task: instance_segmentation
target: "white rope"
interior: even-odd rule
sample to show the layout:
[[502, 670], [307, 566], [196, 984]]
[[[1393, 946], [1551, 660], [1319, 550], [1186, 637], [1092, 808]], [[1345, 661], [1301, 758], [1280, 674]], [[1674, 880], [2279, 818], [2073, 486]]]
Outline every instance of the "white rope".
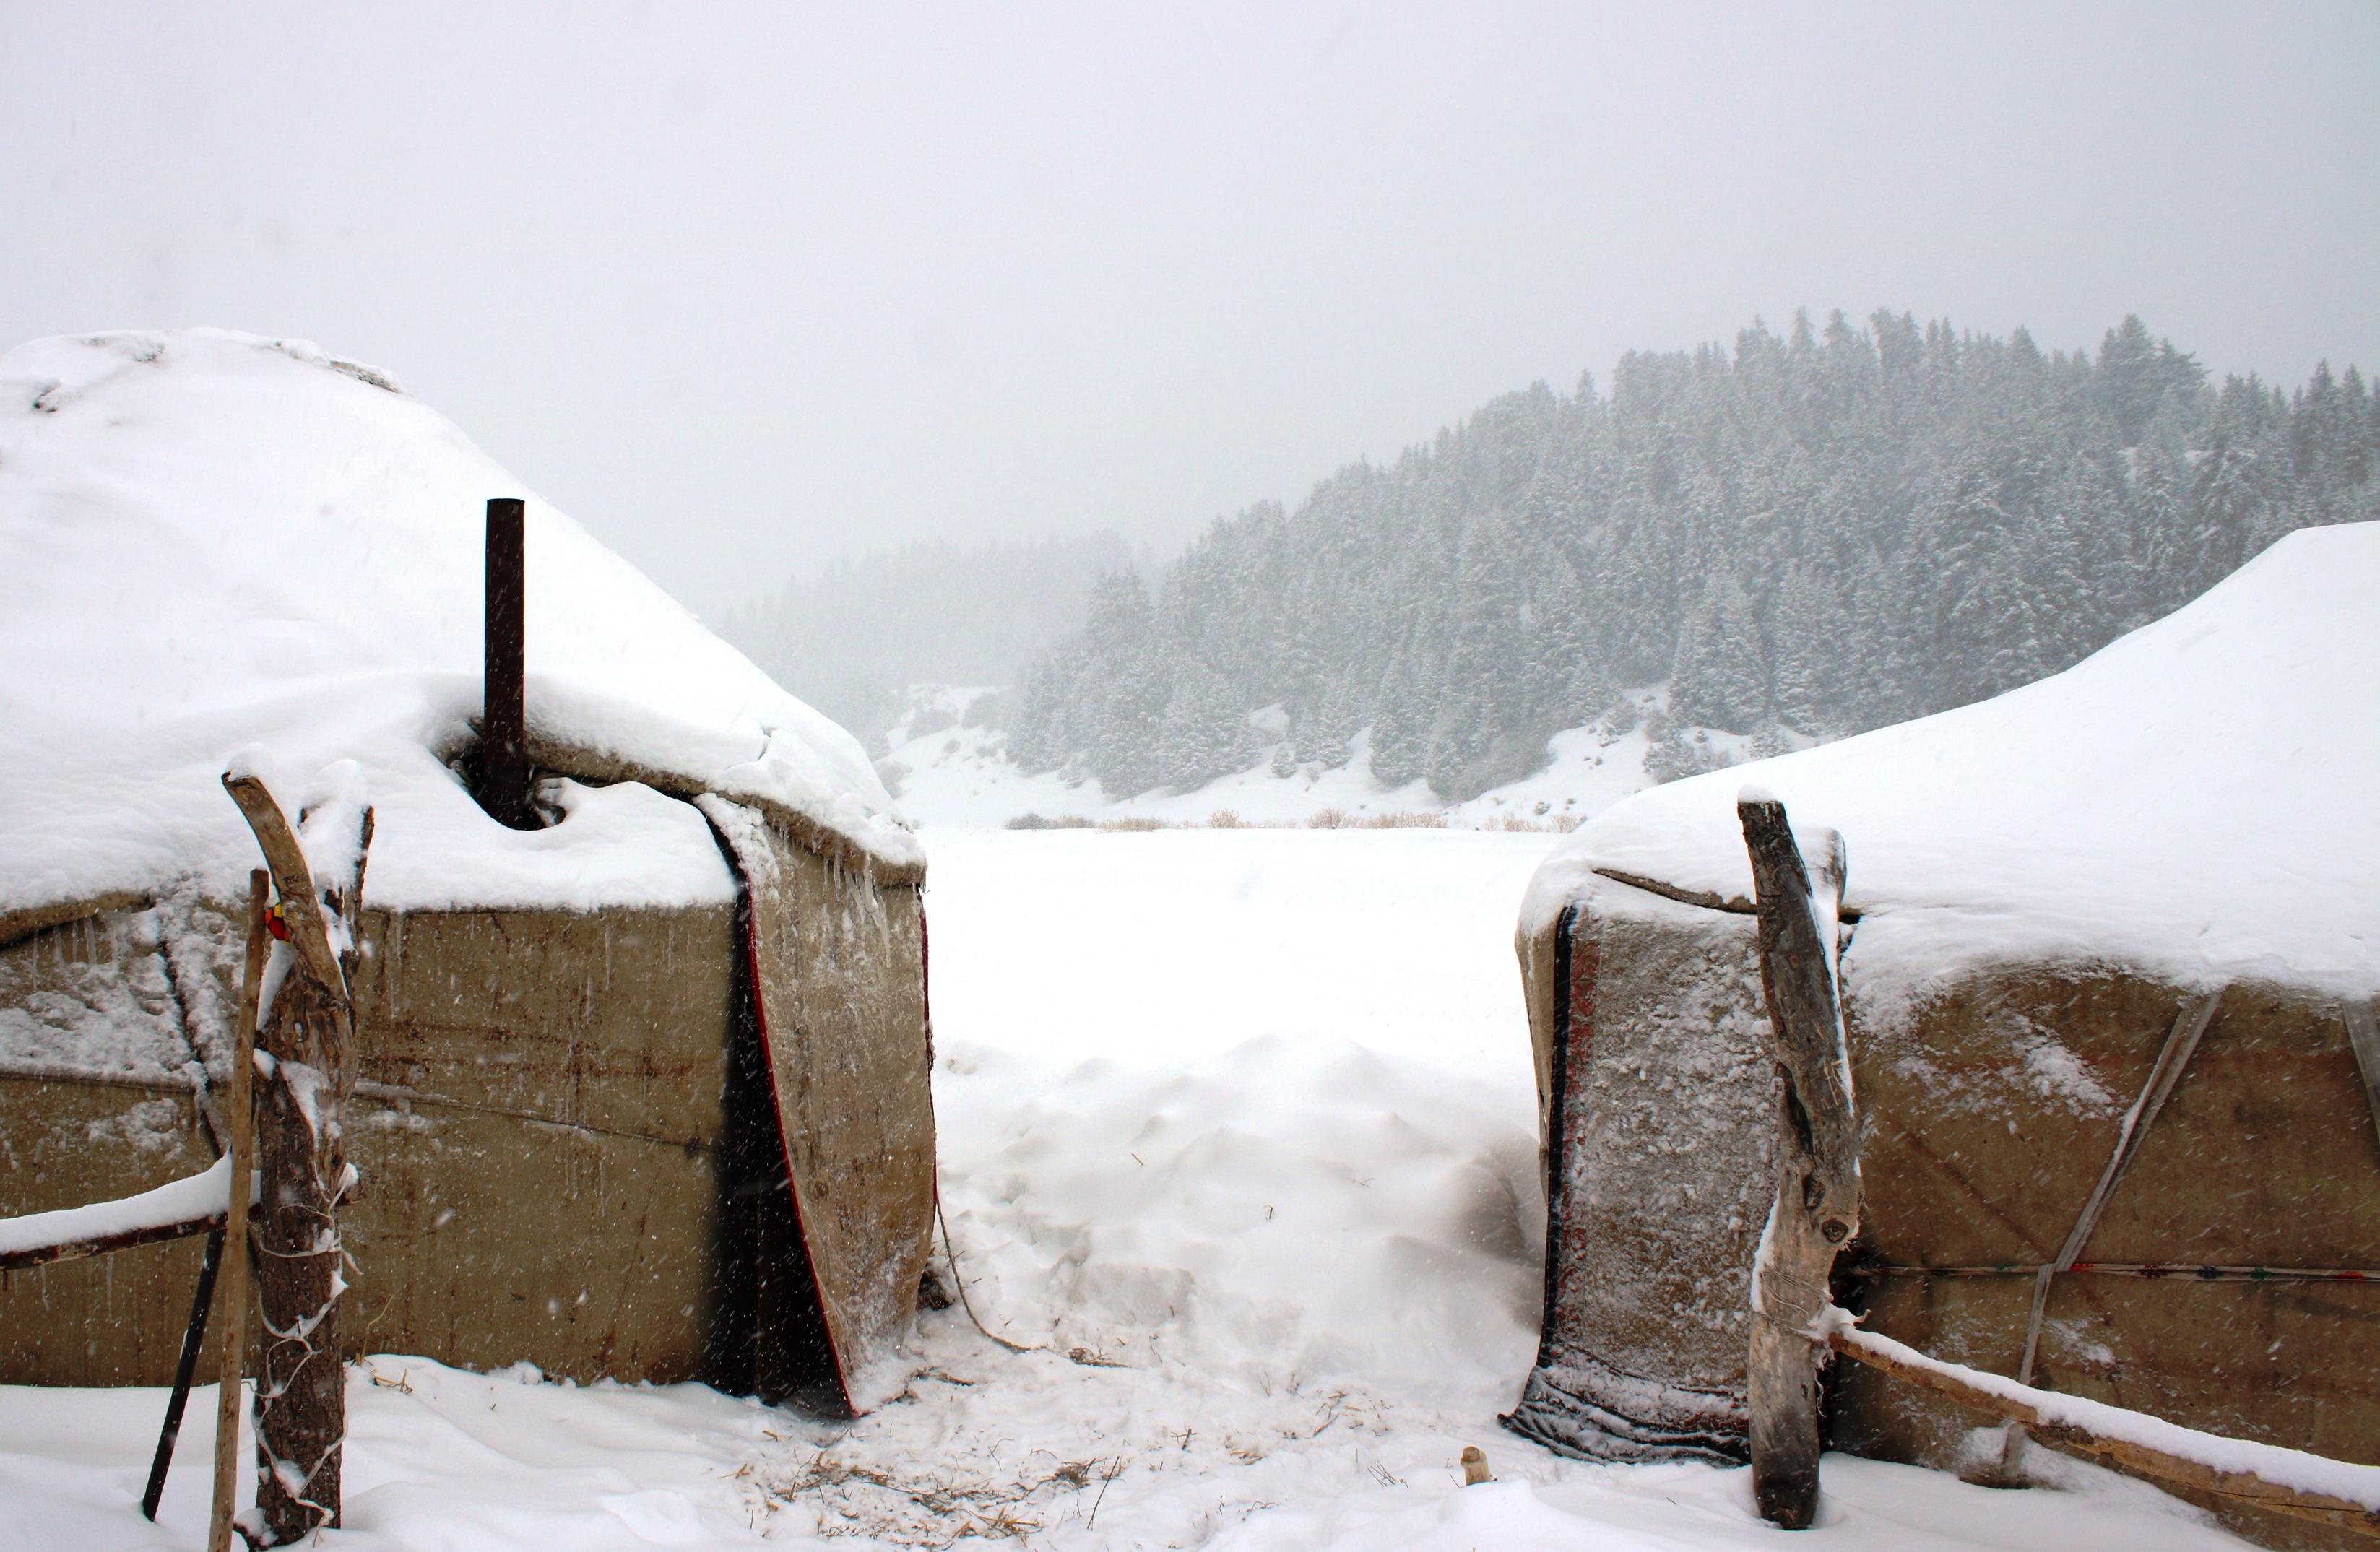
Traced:
[[2150, 1073], [2142, 1094], [2125, 1116], [2114, 1153], [2056, 1257], [2036, 1273], [2019, 1384], [2031, 1384], [2051, 1279], [2072, 1267], [2095, 1229], [2104, 1207], [2138, 1151], [2147, 1133], [2186, 1068], [2224, 993], [2221, 988], [2180, 1012]]
[[949, 1230], [939, 1192], [938, 1178], [935, 1184], [935, 1211], [941, 1231], [946, 1258], [951, 1268], [953, 1285], [962, 1306], [976, 1328], [985, 1337], [1011, 1352], [1021, 1353], [1047, 1351], [1051, 1344], [1030, 1346], [1020, 1344], [990, 1330], [974, 1311], [966, 1291], [966, 1284], [956, 1261], [954, 1244]]

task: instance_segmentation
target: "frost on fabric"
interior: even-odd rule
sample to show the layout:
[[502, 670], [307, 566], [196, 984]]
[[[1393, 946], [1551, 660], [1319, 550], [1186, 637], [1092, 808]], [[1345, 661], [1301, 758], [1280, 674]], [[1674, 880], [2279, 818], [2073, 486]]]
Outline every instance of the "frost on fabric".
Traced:
[[1877, 1020], [1864, 1000], [1860, 1005], [1864, 1039], [1895, 1073], [1921, 1088], [1935, 1112], [2000, 1116], [2051, 1108], [2080, 1117], [2112, 1116], [2125, 1104], [2104, 1085], [2081, 1055], [2059, 1038], [2056, 1030], [2022, 1011], [2004, 1004], [1991, 1009], [1978, 1019], [1979, 1049], [1989, 1060], [1946, 1063], [1937, 1047], [1913, 1048], [1903, 1037], [1912, 1021], [1906, 1017]]
[[157, 1098], [132, 1102], [113, 1115], [90, 1119], [82, 1123], [80, 1141], [93, 1146], [114, 1144], [138, 1154], [170, 1157], [184, 1152], [188, 1116], [184, 1103], [176, 1099]]
[[[378, 812], [369, 892], [392, 907], [661, 905], [726, 900], [733, 891], [700, 819], [662, 796], [577, 798], [552, 830], [512, 832], [482, 814], [446, 760], [469, 746], [480, 697], [485, 501], [523, 489], [451, 424], [376, 372], [279, 341], [197, 330], [39, 340], [0, 356], [0, 912], [127, 891], [160, 896], [192, 879], [213, 901], [240, 900], [255, 846], [218, 780], [234, 758], [296, 809], [333, 762], [352, 761]], [[677, 783], [764, 797], [848, 842], [864, 858], [913, 867], [921, 855], [856, 741], [781, 687], [565, 515], [528, 500], [527, 715], [533, 740], [664, 774]]]
[[161, 931], [160, 911], [150, 909], [85, 918], [0, 952], [0, 1061], [22, 1064], [60, 1064], [116, 1073], [155, 1075], [176, 1070], [192, 1057]]
[[1574, 1015], [1564, 1057], [1564, 1103], [1554, 1146], [1564, 1190], [1550, 1229], [1554, 1304], [1546, 1323], [1546, 1361], [1531, 1376], [1512, 1425], [1572, 1453], [1622, 1461], [1682, 1455], [1741, 1460], [1744, 1447], [1744, 1367], [1751, 1303], [1750, 1276], [1772, 1198], [1776, 1090], [1752, 917], [1684, 906], [1652, 896], [1640, 916], [1633, 900], [1607, 911], [1607, 899], [1641, 892], [1607, 883], [1583, 909], [1574, 934], [1600, 961], [1590, 1016]]

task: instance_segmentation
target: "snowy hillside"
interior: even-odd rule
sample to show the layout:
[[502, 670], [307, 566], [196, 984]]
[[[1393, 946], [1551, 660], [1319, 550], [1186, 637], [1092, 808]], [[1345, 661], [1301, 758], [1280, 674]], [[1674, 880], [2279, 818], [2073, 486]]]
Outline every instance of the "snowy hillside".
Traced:
[[[1185, 790], [1163, 789], [1111, 799], [1094, 778], [1070, 781], [1052, 771], [1028, 775], [1015, 765], [993, 711], [1007, 697], [984, 686], [913, 686], [910, 709], [893, 723], [879, 769], [906, 818], [931, 831], [997, 827], [1024, 816], [1083, 818], [1100, 822], [1151, 818], [1171, 825], [1206, 825], [1220, 813], [1252, 825], [1305, 825], [1334, 812], [1355, 823], [1381, 816], [1434, 815], [1454, 829], [1521, 824], [1556, 830], [1582, 821], [1657, 781], [1647, 767], [1682, 774], [1751, 758], [1755, 739], [1706, 728], [1682, 727], [1656, 741], [1667, 698], [1659, 685], [1626, 692], [1635, 714], [1554, 734], [1542, 769], [1459, 804], [1446, 804], [1420, 779], [1391, 786], [1372, 774], [1368, 729], [1354, 734], [1343, 764], [1296, 763], [1285, 739], [1262, 747], [1247, 769]], [[1789, 746], [1806, 745], [1804, 737], [1776, 734]]]
[[[2380, 515], [2380, 405], [2357, 372], [2321, 369], [2290, 394], [2251, 376], [2212, 384], [2192, 357], [2128, 317], [2093, 352], [2045, 350], [2022, 329], [1994, 337], [1880, 309], [1865, 321], [1799, 319], [1781, 335], [1754, 321], [1728, 348], [1623, 356], [1605, 382], [1507, 394], [1389, 463], [1357, 462], [1319, 481], [1293, 511], [1265, 502], [1213, 525], [1159, 575], [1111, 576], [1092, 592], [1076, 633], [1050, 648], [1024, 682], [1011, 734], [1024, 765], [1080, 761], [1114, 791], [1196, 784], [1246, 767], [1255, 746], [1287, 738], [1298, 759], [1342, 765], [1353, 734], [1367, 728], [1370, 768], [1393, 787], [1416, 777], [1460, 799], [1518, 779], [1554, 731], [1599, 719], [1621, 687], [1666, 680], [1683, 721], [1836, 736], [1976, 702], [2064, 669], [2131, 628], [2173, 612], [2291, 530]], [[1245, 712], [1269, 705], [1279, 726], [1253, 734]]]

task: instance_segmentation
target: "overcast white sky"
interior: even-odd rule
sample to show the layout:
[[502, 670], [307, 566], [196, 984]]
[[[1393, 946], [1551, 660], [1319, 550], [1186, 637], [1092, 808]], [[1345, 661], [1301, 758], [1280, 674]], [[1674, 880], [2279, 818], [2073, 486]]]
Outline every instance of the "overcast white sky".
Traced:
[[2299, 380], [2321, 358], [2380, 368], [2380, 3], [2282, 5], [1609, 6], [633, 6], [0, 7], [0, 339], [127, 325], [208, 323], [292, 336], [388, 367], [522, 477], [700, 610], [716, 611], [827, 559], [910, 540], [1114, 528], [1167, 541], [1262, 497], [1291, 501], [1344, 460], [1390, 456], [1499, 391], [1608, 370], [1620, 351], [1727, 338], [1753, 315], [1892, 307], [1996, 332], [2026, 322], [2045, 346], [2085, 346], [2129, 309], [2214, 366]]

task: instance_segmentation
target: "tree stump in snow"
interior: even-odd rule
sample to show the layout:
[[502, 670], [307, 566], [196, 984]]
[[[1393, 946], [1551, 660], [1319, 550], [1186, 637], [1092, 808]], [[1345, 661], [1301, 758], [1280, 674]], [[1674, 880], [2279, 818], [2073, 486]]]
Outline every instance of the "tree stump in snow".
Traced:
[[[287, 1546], [340, 1521], [345, 1375], [335, 1336], [344, 1257], [335, 1210], [349, 1181], [341, 1146], [345, 1102], [352, 1088], [354, 1057], [349, 979], [354, 962], [353, 921], [372, 828], [371, 810], [343, 803], [323, 805], [307, 818], [311, 846], [303, 848], [271, 792], [254, 776], [225, 776], [225, 784], [255, 833], [279, 894], [273, 916], [276, 943], [264, 976], [260, 1012], [256, 1140], [261, 1183], [253, 1235], [263, 1338], [254, 1402], [262, 1546]], [[318, 881], [308, 854], [325, 863]]]
[[1828, 1283], [1834, 1258], [1859, 1227], [1860, 1179], [1850, 1070], [1838, 991], [1836, 931], [1846, 869], [1840, 838], [1834, 837], [1815, 891], [1780, 801], [1747, 789], [1737, 805], [1755, 880], [1759, 957], [1780, 1085], [1777, 1194], [1754, 1273], [1748, 1378], [1750, 1438], [1755, 1502], [1763, 1517], [1786, 1529], [1807, 1528], [1815, 1515], [1820, 1452], [1818, 1376], [1829, 1351], [1818, 1318], [1832, 1305]]

